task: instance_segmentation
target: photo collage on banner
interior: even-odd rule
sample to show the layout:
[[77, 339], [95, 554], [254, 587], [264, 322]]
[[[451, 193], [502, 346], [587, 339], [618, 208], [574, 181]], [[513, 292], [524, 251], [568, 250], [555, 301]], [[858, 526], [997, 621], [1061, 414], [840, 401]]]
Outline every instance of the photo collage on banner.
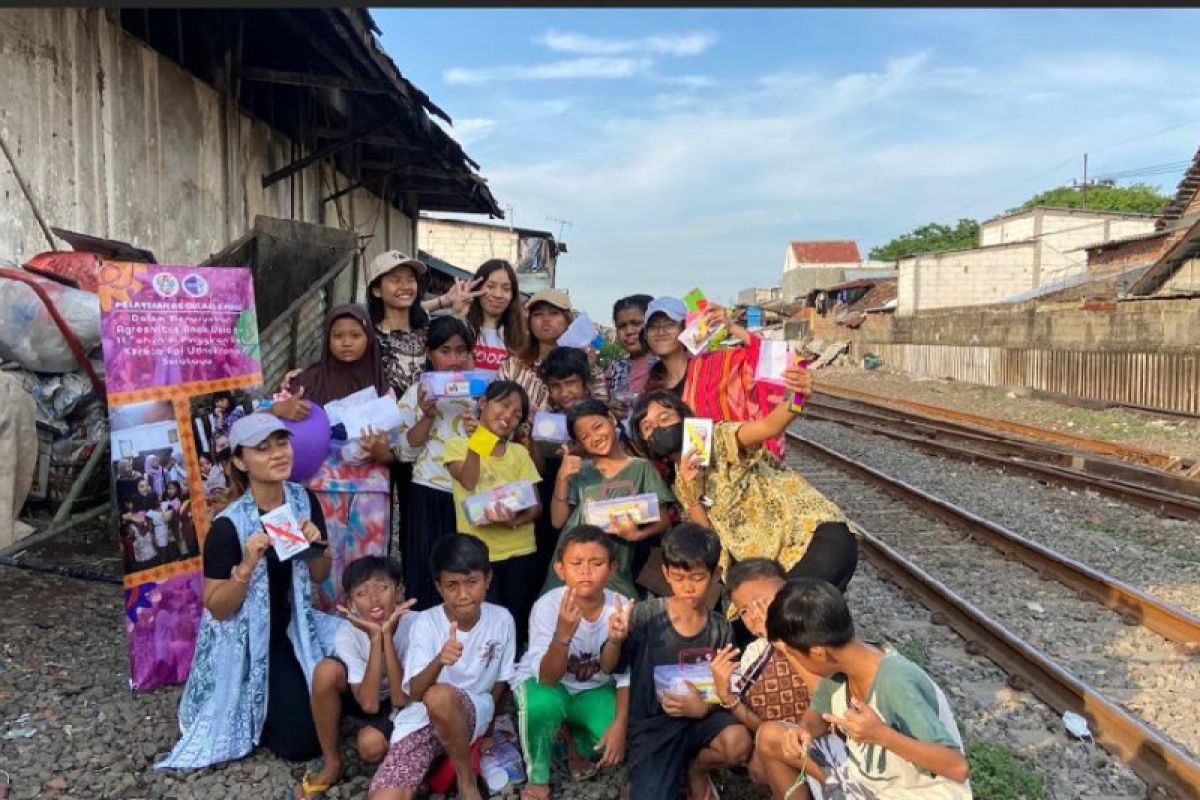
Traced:
[[253, 408], [262, 380], [253, 280], [249, 269], [237, 267], [172, 267], [149, 264], [108, 262], [101, 271], [98, 288], [111, 429], [113, 490], [124, 562], [125, 626], [129, 643], [131, 686], [139, 692], [187, 679], [202, 607], [200, 553], [209, 519], [224, 505], [228, 484], [228, 427]]

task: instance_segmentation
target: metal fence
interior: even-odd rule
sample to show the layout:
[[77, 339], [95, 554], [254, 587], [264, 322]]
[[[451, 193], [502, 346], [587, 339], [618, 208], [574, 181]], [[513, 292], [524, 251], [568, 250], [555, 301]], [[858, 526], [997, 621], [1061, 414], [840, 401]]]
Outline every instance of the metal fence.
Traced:
[[1109, 352], [915, 344], [884, 344], [855, 342], [852, 351], [856, 361], [869, 352], [880, 356], [888, 368], [919, 377], [944, 378], [996, 387], [1023, 387], [1044, 392], [1120, 405], [1136, 406], [1173, 412], [1200, 414], [1200, 352]]

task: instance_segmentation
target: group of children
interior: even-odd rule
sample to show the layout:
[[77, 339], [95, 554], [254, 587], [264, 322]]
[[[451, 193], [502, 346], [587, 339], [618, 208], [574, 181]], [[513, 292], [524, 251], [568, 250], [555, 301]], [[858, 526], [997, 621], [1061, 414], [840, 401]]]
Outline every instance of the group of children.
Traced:
[[[506, 609], [486, 599], [498, 577], [484, 541], [468, 533], [437, 541], [430, 563], [441, 604], [413, 613], [394, 563], [383, 557], [360, 558], [343, 575], [351, 625], [338, 633], [333, 656], [318, 664], [311, 701], [326, 760], [341, 771], [338, 731], [342, 711], [361, 717], [356, 749], [364, 761], [379, 762], [368, 796], [376, 800], [413, 798], [437, 758], [446, 755], [463, 798], [480, 798], [471, 746], [490, 734], [497, 710], [511, 690], [518, 711], [520, 740], [528, 777], [523, 800], [547, 799], [557, 742], [565, 736], [570, 780], [586, 780], [602, 768], [627, 762], [629, 798], [718, 798], [711, 771], [750, 766], [750, 776], [770, 789], [772, 797], [918, 797], [963, 798], [971, 796], [962, 744], [944, 695], [922, 670], [900, 654], [858, 639], [844, 597], [833, 585], [808, 578], [786, 582], [778, 564], [741, 562], [727, 579], [731, 602], [756, 639], [741, 659], [728, 618], [708, 608], [708, 592], [719, 579], [719, 541], [711, 529], [685, 522], [664, 534], [662, 574], [671, 594], [634, 602], [605, 587], [618, 567], [617, 543], [609, 533], [588, 524], [568, 528], [561, 538], [552, 569], [562, 584], [538, 598], [529, 617], [529, 645], [518, 662], [515, 620]], [[771, 683], [752, 667], [766, 650], [811, 684], [811, 703], [785, 719], [759, 720], [750, 706], [751, 683]]]
[[[338, 401], [367, 387], [396, 399], [400, 425], [389, 433], [370, 431], [333, 449], [302, 500], [328, 549], [312, 566], [318, 607], [342, 615], [329, 658], [307, 646], [292, 672], [309, 679], [309, 701], [323, 764], [293, 791], [296, 798], [320, 797], [343, 773], [338, 731], [345, 715], [360, 719], [355, 748], [363, 761], [378, 763], [369, 796], [397, 800], [414, 796], [440, 758], [463, 798], [480, 797], [476, 779], [481, 743], [493, 738], [498, 710], [514, 702], [527, 778], [522, 800], [549, 798], [551, 767], [561, 749], [571, 780], [586, 780], [602, 768], [628, 763], [630, 798], [717, 798], [712, 769], [744, 767], [778, 799], [818, 794], [853, 797], [970, 797], [960, 740], [940, 690], [903, 656], [856, 639], [841, 589], [813, 578], [786, 580], [794, 565], [749, 557], [722, 576], [723, 544], [716, 532], [682, 511], [668, 482], [671, 424], [632, 432], [634, 403], [657, 373], [663, 390], [677, 399], [712, 377], [657, 341], [665, 321], [675, 344], [686, 314], [682, 301], [636, 295], [618, 302], [613, 315], [629, 353], [604, 381], [589, 350], [555, 345], [572, 318], [569, 297], [553, 289], [533, 295], [522, 317], [515, 273], [505, 262], [490, 262], [445, 297], [420, 303], [424, 264], [387, 252], [367, 272], [372, 311], [344, 305], [330, 315], [322, 361], [292, 378], [269, 412], [282, 420], [305, 418], [308, 403]], [[234, 509], [250, 527], [225, 531], [230, 553], [216, 560], [205, 545], [206, 610], [219, 592], [263, 602], [243, 559], [255, 510], [247, 500]], [[496, 374], [478, 398], [432, 396], [421, 372], [459, 372], [473, 368]], [[616, 518], [600, 528], [588, 523], [591, 503], [653, 494], [660, 512], [651, 523]], [[536, 501], [518, 510], [494, 503], [481, 519], [468, 517], [464, 501], [472, 495], [525, 481], [535, 486]], [[274, 605], [293, 573], [269, 573], [272, 625], [296, 619], [306, 595], [294, 587], [292, 607]], [[536, 410], [565, 414], [568, 442], [550, 443], [529, 430]], [[259, 425], [262, 435], [246, 442], [259, 448], [288, 439], [275, 427]], [[253, 480], [245, 446], [235, 446], [229, 456]], [[272, 698], [265, 713], [272, 732], [285, 717]], [[722, 580], [732, 615], [712, 608]], [[390, 495], [393, 515], [399, 530], [377, 520]], [[762, 411], [766, 401], [746, 396], [745, 413]], [[245, 613], [231, 605], [217, 621]]]

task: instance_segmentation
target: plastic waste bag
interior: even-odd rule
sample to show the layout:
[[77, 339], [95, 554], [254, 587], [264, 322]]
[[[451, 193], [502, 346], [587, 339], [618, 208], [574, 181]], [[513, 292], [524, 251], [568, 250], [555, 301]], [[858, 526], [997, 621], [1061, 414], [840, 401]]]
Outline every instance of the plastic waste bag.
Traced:
[[[17, 362], [27, 369], [38, 372], [55, 373], [69, 372], [78, 368], [78, 362], [46, 306], [31, 287], [17, 280], [0, 278], [0, 357]], [[51, 280], [30, 275], [44, 290], [86, 352], [95, 348], [100, 342], [100, 311], [98, 297], [88, 292], [70, 288]]]

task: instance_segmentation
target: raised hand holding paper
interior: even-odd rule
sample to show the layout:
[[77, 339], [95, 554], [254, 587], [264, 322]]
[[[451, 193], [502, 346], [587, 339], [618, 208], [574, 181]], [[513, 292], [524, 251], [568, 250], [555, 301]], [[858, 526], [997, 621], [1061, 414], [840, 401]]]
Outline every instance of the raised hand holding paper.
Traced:
[[701, 418], [684, 418], [683, 423], [683, 444], [681, 457], [686, 460], [692, 452], [699, 453], [701, 466], [709, 466], [711, 459], [713, 428], [713, 420]]
[[596, 325], [592, 322], [586, 313], [580, 313], [572, 322], [565, 332], [557, 339], [557, 346], [566, 347], [584, 348], [592, 345], [597, 335], [598, 330]]
[[760, 343], [759, 357], [756, 367], [755, 380], [781, 386], [785, 384], [782, 373], [792, 365], [794, 358], [787, 341], [762, 339]]
[[296, 519], [289, 505], [285, 504], [259, 517], [265, 531], [270, 537], [273, 546], [280, 560], [285, 561], [308, 549], [310, 545], [300, 525]]

